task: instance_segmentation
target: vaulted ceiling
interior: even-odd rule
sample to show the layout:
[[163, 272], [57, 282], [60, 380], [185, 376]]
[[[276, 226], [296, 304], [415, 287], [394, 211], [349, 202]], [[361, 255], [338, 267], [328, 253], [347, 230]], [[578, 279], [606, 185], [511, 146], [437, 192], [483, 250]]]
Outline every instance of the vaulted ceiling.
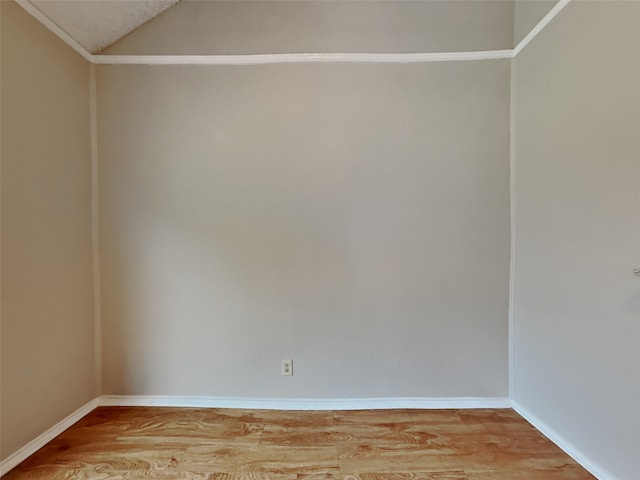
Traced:
[[[111, 55], [221, 55], [263, 53], [293, 53], [298, 52], [331, 53], [345, 51], [370, 53], [461, 52], [511, 49], [514, 41], [514, 0], [398, 0], [394, 1], [330, 0], [218, 1], [212, 0], [15, 0], [86, 58], [91, 58], [87, 52]], [[553, 0], [539, 0], [543, 16], [549, 9], [543, 3], [553, 4]], [[516, 31], [528, 32], [533, 25], [526, 25]]]
[[33, 5], [87, 50], [94, 53], [110, 45], [172, 6], [180, 0], [28, 0]]

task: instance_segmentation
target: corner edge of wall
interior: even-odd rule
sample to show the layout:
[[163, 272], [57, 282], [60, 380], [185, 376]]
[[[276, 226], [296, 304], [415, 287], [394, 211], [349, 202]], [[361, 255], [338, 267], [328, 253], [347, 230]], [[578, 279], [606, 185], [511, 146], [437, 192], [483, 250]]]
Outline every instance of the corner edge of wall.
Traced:
[[512, 399], [512, 408], [535, 428], [595, 477], [600, 480], [620, 480], [599, 464], [592, 460], [589, 456], [579, 449], [571, 442], [529, 410], [516, 401]]
[[63, 419], [9, 456], [0, 462], [0, 476], [4, 475], [16, 466], [63, 432], [95, 409], [99, 406], [99, 398], [95, 398], [82, 406]]

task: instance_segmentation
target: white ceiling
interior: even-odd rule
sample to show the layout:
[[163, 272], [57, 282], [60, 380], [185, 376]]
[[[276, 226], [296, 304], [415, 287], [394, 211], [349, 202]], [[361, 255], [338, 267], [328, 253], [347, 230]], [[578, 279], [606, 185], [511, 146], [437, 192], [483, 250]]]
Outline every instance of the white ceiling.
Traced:
[[178, 2], [180, 0], [28, 0], [40, 11], [91, 53], [95, 53], [112, 44], [138, 27]]

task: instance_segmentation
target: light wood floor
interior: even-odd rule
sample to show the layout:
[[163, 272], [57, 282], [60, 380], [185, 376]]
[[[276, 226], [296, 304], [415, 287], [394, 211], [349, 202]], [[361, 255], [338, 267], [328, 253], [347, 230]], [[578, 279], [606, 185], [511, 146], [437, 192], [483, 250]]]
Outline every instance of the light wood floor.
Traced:
[[229, 480], [500, 480], [581, 480], [594, 478], [512, 410], [405, 410], [294, 412], [259, 410], [104, 407], [94, 411], [6, 475], [2, 480], [28, 479], [127, 480], [166, 479]]

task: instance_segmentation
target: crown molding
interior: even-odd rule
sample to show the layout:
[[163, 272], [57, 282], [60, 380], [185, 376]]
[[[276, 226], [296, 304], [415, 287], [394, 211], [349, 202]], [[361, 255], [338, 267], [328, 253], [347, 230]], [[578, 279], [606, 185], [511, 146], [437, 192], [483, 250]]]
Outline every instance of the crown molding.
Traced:
[[512, 58], [513, 50], [496, 50], [492, 51], [456, 52], [414, 53], [289, 53], [267, 54], [225, 55], [93, 55], [93, 62], [97, 64], [178, 65], [252, 65], [294, 63], [414, 63], [498, 59]]
[[282, 64], [293, 63], [393, 63], [398, 64], [505, 59], [511, 59], [518, 55], [571, 0], [560, 0], [514, 49], [458, 52], [406, 53], [292, 53], [229, 55], [93, 55], [27, 0], [15, 0], [21, 7], [83, 57], [92, 64], [105, 65], [229, 65], [241, 66], [246, 65]]
[[560, 0], [554, 6], [540, 21], [518, 44], [512, 51], [513, 53], [513, 57], [516, 57], [561, 11], [569, 4], [571, 0]]

